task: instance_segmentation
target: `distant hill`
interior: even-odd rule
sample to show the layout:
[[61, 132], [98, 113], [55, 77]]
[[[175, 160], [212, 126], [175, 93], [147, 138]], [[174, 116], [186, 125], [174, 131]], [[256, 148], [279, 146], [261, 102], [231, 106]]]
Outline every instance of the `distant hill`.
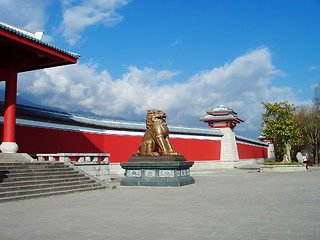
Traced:
[[[22, 105], [48, 110], [61, 112], [72, 113], [85, 116], [103, 119], [119, 120], [123, 120], [128, 121], [129, 119], [122, 118], [118, 117], [111, 117], [99, 115], [95, 114], [91, 112], [79, 110], [77, 111], [70, 111], [63, 110], [59, 108], [47, 106], [40, 105], [25, 99], [19, 96], [17, 96], [17, 104]], [[4, 90], [0, 90], [0, 101], [3, 101], [4, 103], [5, 96], [4, 98], [5, 94]], [[142, 122], [144, 121], [143, 119]]]

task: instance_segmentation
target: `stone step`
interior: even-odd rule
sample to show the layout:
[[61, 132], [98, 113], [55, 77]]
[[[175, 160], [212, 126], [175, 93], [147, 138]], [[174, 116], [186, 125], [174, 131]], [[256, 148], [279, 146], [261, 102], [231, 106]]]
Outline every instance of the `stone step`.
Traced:
[[40, 162], [36, 163], [0, 163], [0, 169], [4, 167], [8, 167], [8, 168], [12, 167], [17, 168], [44, 168], [49, 167], [47, 168], [54, 167], [56, 168], [61, 167], [68, 167], [67, 165], [63, 164], [63, 162]]
[[58, 182], [50, 183], [52, 182], [44, 183], [34, 182], [30, 184], [16, 185], [14, 186], [10, 185], [4, 186], [0, 186], [0, 193], [16, 191], [31, 190], [41, 189], [48, 188], [53, 188], [58, 187], [78, 185], [87, 184], [97, 184], [94, 180], [90, 179], [84, 181], [76, 179], [75, 181], [68, 181]]
[[100, 185], [96, 183], [84, 183], [82, 184], [67, 186], [62, 186], [54, 187], [42, 188], [23, 190], [12, 191], [4, 192], [0, 192], [0, 198], [10, 197], [17, 196], [27, 195], [34, 194], [41, 194], [50, 192], [65, 191], [80, 189], [84, 189], [88, 188], [97, 187]]
[[65, 174], [69, 173], [74, 172], [74, 170], [70, 168], [65, 169], [61, 168], [62, 169], [23, 169], [11, 170], [5, 171], [7, 170], [1, 171], [0, 172], [0, 179], [3, 175], [4, 177], [13, 176], [29, 176], [40, 175], [44, 175], [48, 174], [49, 175], [56, 174], [60, 174], [65, 173]]
[[0, 183], [0, 188], [5, 187], [10, 187], [28, 185], [47, 184], [53, 184], [62, 182], [71, 182], [82, 181], [86, 181], [90, 180], [90, 178], [86, 176], [81, 176], [83, 177], [76, 177], [64, 178], [63, 180], [60, 178], [56, 178], [40, 180], [19, 181], [9, 181]]
[[19, 173], [38, 172], [44, 172], [61, 171], [67, 171], [71, 169], [72, 171], [72, 168], [64, 168], [60, 167], [54, 168], [32, 168], [16, 168], [12, 167], [14, 168], [0, 168], [0, 173]]
[[0, 162], [0, 202], [27, 199], [62, 194], [106, 188], [106, 186], [77, 170], [62, 162], [12, 162], [8, 161], [4, 163]]
[[46, 179], [50, 179], [58, 177], [65, 178], [69, 176], [72, 177], [82, 176], [82, 174], [75, 172], [62, 172], [60, 173], [52, 173], [42, 174], [42, 173], [38, 175], [36, 174], [12, 174], [4, 175], [0, 177], [0, 182], [17, 181], [37, 180]]
[[0, 153], [0, 162], [30, 162], [37, 161], [34, 159], [29, 155], [25, 153]]
[[0, 171], [0, 176], [3, 175], [12, 176], [19, 175], [23, 176], [30, 175], [30, 176], [37, 175], [43, 175], [47, 174], [51, 175], [56, 173], [59, 174], [63, 173], [74, 172], [74, 169], [70, 168], [59, 168], [57, 169], [18, 169], [4, 170]]
[[5, 168], [33, 168], [31, 169], [40, 168], [50, 168], [52, 167], [57, 168], [61, 167], [64, 168], [69, 167], [62, 162], [32, 162], [28, 163], [22, 162], [0, 162], [0, 169]]
[[60, 178], [63, 179], [73, 177], [80, 177], [84, 176], [84, 175], [78, 172], [68, 172], [67, 174], [63, 173], [43, 174], [37, 175], [23, 174], [25, 175], [17, 174], [7, 175], [0, 177], [0, 182], [17, 181], [39, 180], [50, 179]]
[[86, 188], [80, 189], [76, 189], [65, 191], [60, 191], [50, 192], [38, 194], [20, 195], [19, 196], [5, 197], [0, 198], [0, 203], [3, 202], [15, 201], [20, 200], [34, 199], [35, 198], [48, 197], [58, 195], [70, 194], [80, 192], [88, 191], [105, 189], [107, 187], [105, 186], [100, 186], [96, 187]]

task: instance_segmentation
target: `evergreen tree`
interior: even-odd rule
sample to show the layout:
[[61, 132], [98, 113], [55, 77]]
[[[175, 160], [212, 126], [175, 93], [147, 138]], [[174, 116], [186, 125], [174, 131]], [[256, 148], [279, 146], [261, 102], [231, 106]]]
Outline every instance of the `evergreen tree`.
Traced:
[[283, 162], [291, 162], [291, 153], [292, 147], [300, 146], [303, 142], [301, 132], [295, 120], [295, 110], [296, 108], [292, 105], [285, 102], [276, 103], [272, 104], [268, 102], [261, 102], [267, 112], [262, 114], [263, 123], [261, 125], [263, 128], [262, 132], [265, 137], [272, 140], [275, 150], [276, 156], [283, 156]]

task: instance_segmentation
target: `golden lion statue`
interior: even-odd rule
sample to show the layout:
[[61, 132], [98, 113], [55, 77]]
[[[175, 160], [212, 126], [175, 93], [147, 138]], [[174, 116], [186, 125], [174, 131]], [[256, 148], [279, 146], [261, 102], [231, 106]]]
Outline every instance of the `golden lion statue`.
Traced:
[[[146, 120], [146, 124], [147, 130], [144, 135], [141, 144], [139, 145], [139, 149], [138, 154], [141, 156], [159, 156], [176, 155], [180, 155], [180, 153], [174, 151], [171, 143], [169, 137], [169, 130], [166, 123], [165, 119], [167, 116], [163, 111], [159, 110], [148, 110]], [[159, 147], [162, 150], [159, 153]]]

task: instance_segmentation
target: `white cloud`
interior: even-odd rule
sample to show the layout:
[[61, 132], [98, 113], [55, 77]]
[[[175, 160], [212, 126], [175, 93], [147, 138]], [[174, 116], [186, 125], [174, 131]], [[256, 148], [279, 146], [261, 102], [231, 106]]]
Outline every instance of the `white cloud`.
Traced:
[[81, 33], [88, 27], [92, 25], [101, 23], [107, 26], [112, 26], [122, 21], [123, 17], [116, 12], [117, 9], [129, 3], [129, 0], [99, 0], [95, 1], [87, 0], [83, 0], [79, 3], [75, 1], [67, 2], [69, 1], [64, 1], [63, 18], [60, 28], [63, 33], [63, 37], [67, 40], [69, 44], [74, 45], [81, 37]]
[[309, 70], [315, 70], [320, 68], [320, 66], [310, 66]]
[[234, 109], [245, 122], [237, 127], [235, 131], [259, 134], [261, 115], [262, 110], [261, 101], [279, 101], [288, 100], [296, 103], [297, 101], [291, 88], [280, 88], [270, 87], [272, 79], [285, 75], [272, 64], [270, 52], [266, 47], [246, 53], [221, 67], [216, 67], [208, 71], [200, 72], [183, 83], [173, 83], [169, 82], [180, 72], [171, 72], [166, 70], [160, 71], [150, 68], [139, 69], [133, 66], [129, 67], [127, 72], [120, 79], [112, 79], [107, 71], [98, 72], [95, 65], [80, 64], [21, 74], [19, 84], [20, 97], [29, 97], [29, 100], [49, 106], [62, 108], [67, 111], [75, 111], [79, 110], [90, 111], [101, 115], [124, 118], [130, 120], [144, 119], [148, 108], [158, 108], [164, 110], [168, 115], [168, 122], [177, 125], [198, 126], [207, 127], [203, 123], [199, 122], [199, 118], [205, 115], [205, 111], [221, 104]]
[[49, 5], [51, 1], [28, 0], [29, 1], [23, 0], [0, 0], [0, 12], [1, 20], [9, 24], [20, 27], [27, 29], [25, 30], [33, 31], [40, 30], [44, 29], [44, 27], [48, 19], [48, 16], [45, 10]]
[[[60, 24], [59, 28], [63, 36], [69, 44], [74, 45], [81, 37], [81, 35], [86, 28], [92, 25], [99, 24], [103, 24], [106, 26], [113, 26], [123, 20], [122, 16], [116, 12], [117, 9], [129, 3], [131, 0], [84, 0], [80, 1], [70, 0], [62, 0], [62, 21]], [[0, 0], [0, 12], [1, 20], [7, 23], [30, 31], [45, 30], [46, 23], [48, 22], [50, 16], [46, 10], [50, 6], [54, 3], [52, 1], [38, 0]], [[44, 35], [43, 40], [50, 42], [54, 41], [52, 36]]]
[[173, 47], [181, 43], [182, 42], [181, 39], [177, 39], [173, 42], [169, 43], [169, 46], [172, 47]]

